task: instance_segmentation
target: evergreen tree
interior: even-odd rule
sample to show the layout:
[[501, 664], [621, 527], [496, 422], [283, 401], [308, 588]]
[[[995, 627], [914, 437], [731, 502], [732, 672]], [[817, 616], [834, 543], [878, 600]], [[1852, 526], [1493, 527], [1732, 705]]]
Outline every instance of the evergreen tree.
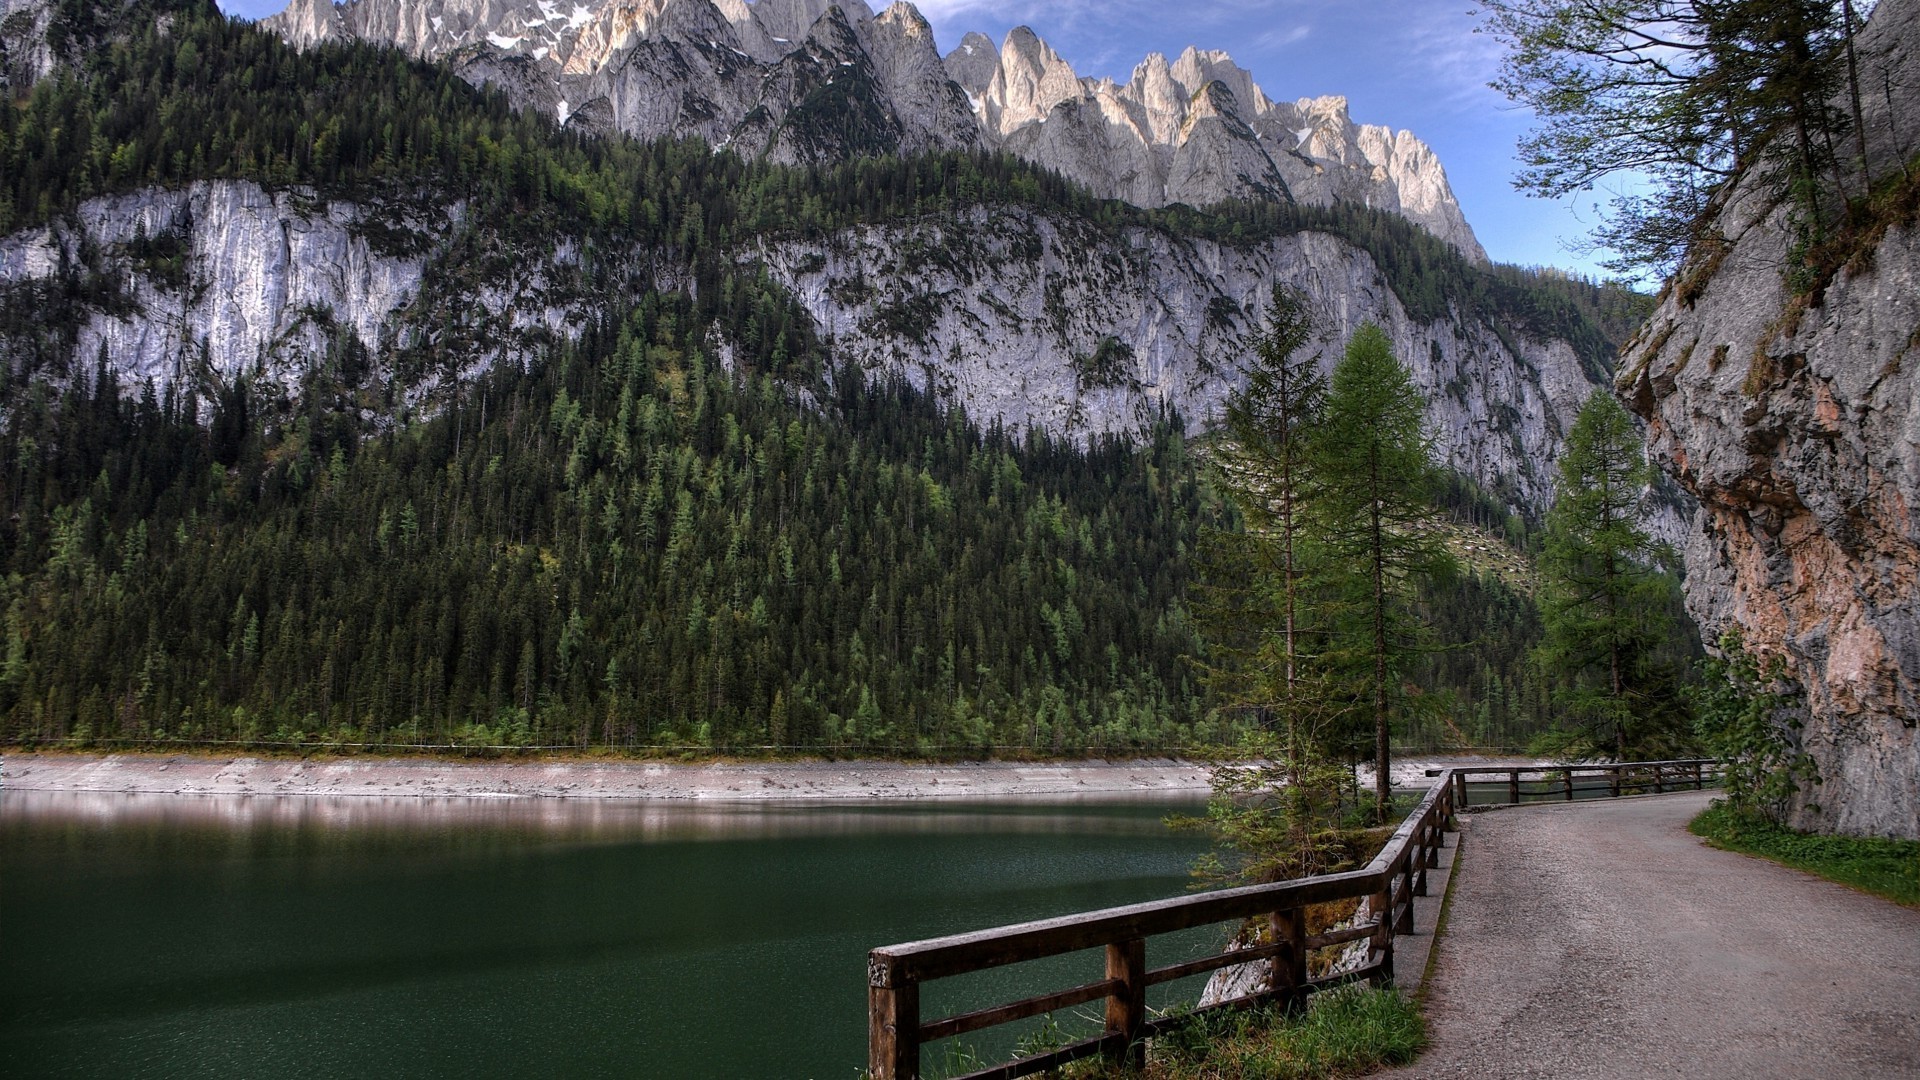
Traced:
[[1511, 46], [1494, 86], [1535, 111], [1544, 126], [1521, 140], [1519, 188], [1549, 198], [1589, 190], [1596, 181], [1623, 172], [1651, 182], [1646, 192], [1617, 197], [1612, 218], [1597, 231], [1595, 239], [1621, 253], [1613, 268], [1672, 270], [1692, 243], [1715, 192], [1729, 179], [1769, 158], [1775, 186], [1803, 210], [1803, 224], [1818, 229], [1821, 215], [1819, 180], [1838, 164], [1834, 143], [1858, 125], [1858, 114], [1833, 105], [1844, 82], [1858, 99], [1857, 73], [1851, 63], [1852, 3], [1829, 0], [1485, 0], [1488, 28]]
[[1618, 760], [1630, 760], [1629, 751], [1657, 742], [1658, 720], [1672, 718], [1674, 685], [1655, 657], [1660, 647], [1679, 632], [1669, 612], [1673, 582], [1661, 567], [1670, 557], [1639, 524], [1639, 510], [1652, 476], [1639, 435], [1622, 406], [1604, 388], [1595, 390], [1577, 417], [1560, 464], [1554, 506], [1549, 513], [1542, 561], [1544, 638], [1536, 654], [1541, 664], [1564, 681], [1556, 696], [1567, 718], [1595, 739], [1610, 738]]
[[1411, 602], [1422, 580], [1451, 562], [1445, 550], [1425, 526], [1433, 514], [1434, 471], [1424, 428], [1424, 401], [1381, 328], [1368, 322], [1355, 333], [1334, 370], [1316, 457], [1326, 495], [1318, 500], [1339, 625], [1335, 646], [1329, 650], [1353, 672], [1357, 707], [1370, 714], [1373, 725], [1376, 819], [1386, 821], [1390, 806], [1390, 717], [1402, 694], [1402, 671], [1420, 650], [1423, 626]]
[[1337, 826], [1351, 786], [1326, 752], [1324, 730], [1337, 715], [1317, 649], [1310, 649], [1305, 594], [1311, 592], [1314, 503], [1322, 492], [1312, 464], [1312, 441], [1324, 414], [1326, 387], [1313, 355], [1302, 353], [1312, 330], [1303, 295], [1276, 284], [1264, 323], [1256, 333], [1245, 385], [1227, 400], [1226, 429], [1213, 463], [1214, 483], [1232, 499], [1244, 527], [1204, 533], [1198, 613], [1209, 650], [1205, 681], [1221, 707], [1256, 719], [1240, 747], [1254, 762], [1230, 761], [1215, 770], [1206, 823], [1240, 862], [1230, 867], [1211, 857], [1198, 868], [1203, 876], [1248, 882], [1308, 876], [1333, 869], [1346, 844]]

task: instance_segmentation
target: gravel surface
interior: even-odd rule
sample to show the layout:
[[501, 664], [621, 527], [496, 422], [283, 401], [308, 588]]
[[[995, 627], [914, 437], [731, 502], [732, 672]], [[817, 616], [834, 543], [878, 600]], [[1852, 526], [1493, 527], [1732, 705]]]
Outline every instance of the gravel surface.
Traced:
[[1427, 1013], [1435, 1045], [1417, 1064], [1390, 1075], [1410, 1077], [1570, 1077], [1809, 1078], [1920, 1077], [1920, 913], [1762, 860], [1708, 848], [1684, 828], [1712, 794], [1689, 794], [1525, 807], [1467, 816], [1448, 928], [1441, 938]]

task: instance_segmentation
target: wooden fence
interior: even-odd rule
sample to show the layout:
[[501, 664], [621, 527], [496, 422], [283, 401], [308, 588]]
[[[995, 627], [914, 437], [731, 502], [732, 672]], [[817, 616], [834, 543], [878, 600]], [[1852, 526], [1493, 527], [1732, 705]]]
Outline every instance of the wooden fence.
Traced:
[[[1427, 871], [1438, 865], [1438, 853], [1469, 790], [1467, 776], [1495, 775], [1508, 780], [1512, 802], [1520, 801], [1523, 774], [1552, 775], [1566, 792], [1604, 790], [1574, 783], [1575, 773], [1603, 775], [1608, 795], [1703, 786], [1712, 761], [1670, 761], [1593, 767], [1437, 770], [1439, 778], [1368, 866], [1355, 871], [1185, 896], [873, 949], [869, 955], [869, 1069], [872, 1080], [919, 1080], [921, 1045], [1105, 999], [1105, 1026], [1100, 1035], [964, 1075], [956, 1080], [1012, 1080], [1100, 1053], [1116, 1063], [1143, 1059], [1144, 1040], [1192, 1017], [1152, 1018], [1145, 1005], [1149, 986], [1257, 961], [1269, 965], [1269, 990], [1209, 1005], [1208, 1010], [1278, 1003], [1297, 1011], [1314, 992], [1363, 978], [1377, 983], [1393, 978], [1394, 936], [1413, 932], [1413, 897], [1426, 895]], [[986, 1009], [923, 1021], [919, 987], [928, 981], [1098, 947], [1106, 949], [1104, 979]], [[1147, 938], [1203, 925], [1264, 918], [1272, 931], [1268, 943], [1156, 968], [1147, 966]], [[1309, 936], [1307, 906], [1346, 899], [1367, 899], [1371, 917], [1363, 924]], [[1308, 954], [1365, 939], [1367, 960], [1352, 971], [1309, 980]]]
[[[1681, 759], [1677, 760], [1594, 765], [1472, 768], [1457, 768], [1427, 771], [1430, 777], [1448, 776], [1444, 782], [1455, 786], [1455, 807], [1464, 809], [1471, 805], [1510, 804], [1559, 798], [1569, 802], [1581, 795], [1604, 795], [1611, 797], [1704, 788], [1707, 783], [1719, 779], [1719, 765], [1714, 759]], [[1484, 797], [1486, 785], [1505, 781], [1504, 799]], [[1477, 785], [1484, 790], [1470, 793], [1469, 785]], [[1470, 794], [1482, 796], [1470, 801]]]

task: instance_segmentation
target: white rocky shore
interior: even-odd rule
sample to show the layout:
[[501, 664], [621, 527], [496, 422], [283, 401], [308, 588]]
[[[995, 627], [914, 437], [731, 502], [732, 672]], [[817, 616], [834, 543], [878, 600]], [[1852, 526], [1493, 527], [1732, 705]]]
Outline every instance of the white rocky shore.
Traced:
[[[0, 760], [0, 790], [208, 795], [278, 795], [458, 798], [562, 798], [674, 800], [811, 800], [1095, 796], [1202, 793], [1209, 789], [1207, 764], [1169, 758], [1124, 761], [907, 763], [883, 761], [822, 761], [678, 763], [552, 759], [512, 761], [349, 757], [313, 759], [141, 754], [13, 753]], [[1423, 758], [1394, 764], [1397, 785], [1424, 786], [1426, 769], [1460, 761]], [[1372, 784], [1363, 768], [1362, 785]]]

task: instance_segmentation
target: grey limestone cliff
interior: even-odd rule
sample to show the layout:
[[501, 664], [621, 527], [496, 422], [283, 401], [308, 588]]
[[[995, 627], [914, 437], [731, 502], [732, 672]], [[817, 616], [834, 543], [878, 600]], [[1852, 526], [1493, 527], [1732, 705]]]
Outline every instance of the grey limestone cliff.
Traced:
[[[801, 301], [836, 354], [873, 375], [895, 374], [967, 408], [972, 417], [1069, 435], [1132, 431], [1173, 408], [1199, 429], [1239, 381], [1238, 361], [1274, 282], [1294, 283], [1307, 293], [1322, 334], [1317, 346], [1328, 363], [1361, 320], [1381, 322], [1427, 394], [1440, 457], [1525, 506], [1544, 507], [1562, 433], [1592, 384], [1569, 344], [1458, 313], [1430, 322], [1410, 316], [1367, 253], [1329, 234], [1305, 232], [1240, 247], [1139, 226], [1116, 231], [1061, 212], [984, 206], [882, 226], [857, 226], [818, 239], [757, 239], [730, 253], [741, 264], [762, 266]], [[472, 250], [497, 241], [458, 206], [370, 206], [224, 180], [90, 201], [55, 224], [0, 239], [0, 303], [33, 303], [39, 293], [105, 297], [67, 320], [69, 336], [49, 359], [44, 343], [0, 339], [0, 357], [15, 374], [85, 370], [101, 355], [120, 376], [201, 389], [242, 377], [291, 394], [347, 338], [369, 359], [365, 385], [404, 407], [423, 400], [492, 363], [527, 363], [619, 297], [688, 284], [688, 271], [642, 251], [596, 253], [597, 279], [585, 280], [577, 241], [555, 236], [541, 250]], [[142, 234], [183, 253], [170, 268], [143, 262], [133, 248]], [[110, 287], [77, 288], [76, 275]]]
[[1666, 469], [1701, 502], [1686, 552], [1688, 604], [1710, 636], [1737, 626], [1755, 651], [1782, 658], [1806, 695], [1809, 717], [1800, 738], [1824, 782], [1799, 797], [1795, 824], [1827, 831], [1920, 837], [1920, 478], [1920, 197], [1913, 191], [1920, 122], [1920, 1], [1882, 0], [1861, 39], [1863, 69], [1884, 74], [1865, 102], [1873, 172], [1894, 190], [1876, 227], [1856, 237], [1856, 248], [1824, 283], [1790, 282], [1784, 270], [1797, 258], [1789, 208], [1755, 182], [1734, 189], [1715, 225], [1725, 242], [1696, 257], [1628, 353], [1619, 388], [1650, 426], [1653, 447]]

